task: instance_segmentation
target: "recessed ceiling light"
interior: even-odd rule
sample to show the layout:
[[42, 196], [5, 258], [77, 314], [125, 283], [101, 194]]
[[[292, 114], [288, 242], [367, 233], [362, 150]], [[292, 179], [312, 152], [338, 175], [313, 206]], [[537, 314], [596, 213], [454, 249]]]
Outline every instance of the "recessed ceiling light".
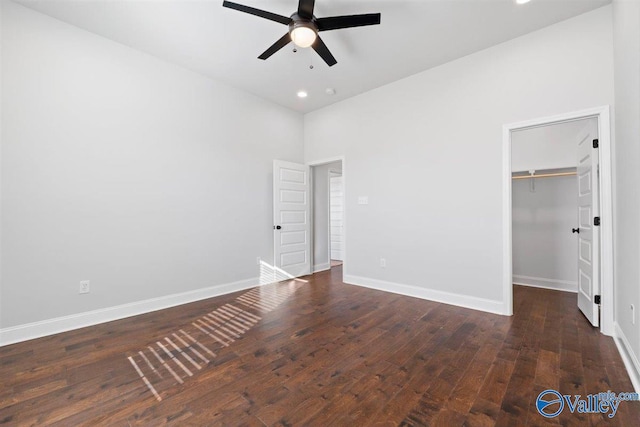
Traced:
[[336, 94], [336, 90], [333, 88], [327, 88], [325, 91], [326, 94], [332, 96], [330, 95], [334, 95]]
[[519, 4], [525, 4], [531, 1], [529, 0], [516, 0], [516, 3]]
[[308, 95], [309, 94], [305, 91], [301, 90], [297, 92], [297, 96], [300, 98], [306, 98]]

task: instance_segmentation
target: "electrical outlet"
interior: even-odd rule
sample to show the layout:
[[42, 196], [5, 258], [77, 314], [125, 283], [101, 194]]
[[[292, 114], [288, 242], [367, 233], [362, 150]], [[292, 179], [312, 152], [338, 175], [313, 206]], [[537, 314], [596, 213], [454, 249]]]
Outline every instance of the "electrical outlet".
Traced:
[[381, 258], [380, 261], [380, 267], [382, 268], [386, 268], [386, 260], [385, 258]]
[[635, 325], [635, 308], [633, 304], [630, 305], [631, 313], [631, 320], [633, 325]]
[[80, 281], [79, 292], [79, 294], [85, 294], [90, 292], [90, 281], [88, 280], [83, 280], [85, 281]]

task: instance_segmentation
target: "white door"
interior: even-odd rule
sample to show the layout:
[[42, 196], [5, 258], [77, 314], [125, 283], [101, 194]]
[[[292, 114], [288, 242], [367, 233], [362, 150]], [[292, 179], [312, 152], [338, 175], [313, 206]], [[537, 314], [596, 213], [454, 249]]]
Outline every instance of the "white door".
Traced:
[[330, 240], [331, 260], [343, 261], [343, 200], [342, 175], [330, 175]]
[[595, 296], [600, 294], [599, 267], [599, 227], [595, 225], [595, 217], [599, 217], [598, 151], [594, 146], [594, 141], [597, 137], [597, 130], [590, 120], [586, 128], [578, 135], [578, 164], [577, 168], [578, 190], [578, 236], [579, 240], [578, 251], [578, 307], [583, 313], [593, 326], [599, 326], [599, 306], [595, 301]]
[[310, 274], [311, 270], [310, 213], [310, 195], [309, 166], [277, 160], [274, 160], [273, 174], [274, 180], [273, 188], [274, 224], [274, 266], [277, 272], [286, 277], [297, 277]]

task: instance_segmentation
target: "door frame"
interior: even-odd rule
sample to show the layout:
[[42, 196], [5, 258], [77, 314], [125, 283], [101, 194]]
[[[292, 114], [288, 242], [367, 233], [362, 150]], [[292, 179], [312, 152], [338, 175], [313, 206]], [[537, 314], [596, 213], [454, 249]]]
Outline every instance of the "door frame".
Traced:
[[[346, 171], [346, 160], [344, 156], [338, 156], [334, 157], [328, 158], [307, 162], [305, 163], [312, 171], [315, 166], [319, 166], [340, 161], [342, 165], [342, 176], [343, 194], [342, 196], [343, 206], [343, 276], [347, 275], [347, 243], [346, 234], [347, 224], [346, 201], [346, 190], [347, 186]], [[310, 192], [311, 206], [311, 229], [314, 230], [314, 217], [313, 213], [315, 208], [315, 194], [313, 190], [313, 180], [314, 173], [310, 173], [311, 179], [311, 188]], [[311, 256], [313, 261], [314, 255], [315, 237], [313, 231], [311, 234]], [[330, 250], [330, 241], [328, 246], [329, 250], [329, 265], [331, 261]], [[328, 237], [330, 240], [330, 228], [328, 231]], [[312, 261], [312, 274], [313, 272], [313, 263]]]
[[[329, 221], [328, 236], [328, 254], [329, 264], [331, 264], [332, 258], [331, 227], [332, 216], [331, 215], [331, 179], [338, 176], [342, 178], [342, 172], [339, 173], [331, 170], [328, 171], [328, 182], [327, 184], [329, 200], [328, 201], [328, 217]], [[344, 215], [344, 189], [343, 187], [342, 205], [343, 217]], [[344, 227], [343, 229], [342, 236], [344, 240]], [[344, 254], [343, 252], [342, 258], [344, 258]]]
[[511, 136], [513, 131], [528, 129], [578, 120], [592, 118], [596, 118], [598, 122], [598, 138], [600, 142], [598, 151], [600, 170], [599, 177], [600, 215], [603, 220], [600, 227], [600, 251], [601, 314], [600, 330], [604, 335], [614, 336], [614, 301], [613, 246], [612, 172], [611, 145], [610, 109], [609, 105], [596, 107], [552, 116], [544, 117], [503, 125], [503, 294], [504, 314], [513, 315], [512, 247], [512, 177], [511, 154], [512, 145]]

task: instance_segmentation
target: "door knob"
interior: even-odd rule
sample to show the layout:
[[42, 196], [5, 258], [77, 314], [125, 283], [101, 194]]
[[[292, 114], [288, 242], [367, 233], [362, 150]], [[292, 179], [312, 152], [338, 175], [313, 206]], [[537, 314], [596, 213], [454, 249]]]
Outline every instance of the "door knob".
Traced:
[[280, 227], [282, 226], [278, 225], [274, 227], [275, 229], [279, 230], [282, 228]]
[[580, 229], [578, 228], [572, 228], [572, 233], [580, 233]]

